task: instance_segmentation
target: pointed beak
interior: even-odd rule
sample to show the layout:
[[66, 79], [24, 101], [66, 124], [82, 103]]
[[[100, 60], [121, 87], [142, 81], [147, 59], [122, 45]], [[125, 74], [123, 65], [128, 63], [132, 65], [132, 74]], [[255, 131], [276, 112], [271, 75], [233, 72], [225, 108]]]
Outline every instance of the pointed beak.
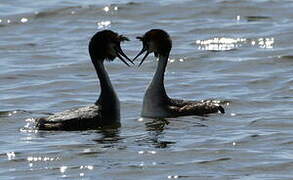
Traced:
[[[146, 52], [146, 53], [138, 66], [139, 68], [141, 66], [144, 61], [150, 53], [147, 49], [148, 49], [144, 44], [144, 42], [143, 44], [143, 48], [142, 49], [135, 57], [132, 61], [134, 61], [141, 55], [145, 52]], [[143, 37], [135, 37], [138, 39], [143, 42], [143, 40]]]
[[144, 48], [135, 56], [135, 58], [131, 61], [134, 61], [142, 54], [147, 50]]
[[149, 54], [149, 53], [146, 48], [143, 48], [136, 56], [132, 61], [136, 60], [136, 59], [146, 51], [147, 51], [143, 58], [138, 66], [139, 67], [140, 67]]
[[131, 59], [127, 57], [127, 56], [122, 50], [120, 46], [121, 45], [119, 45], [115, 47], [116, 54], [118, 58], [128, 66], [130, 66], [126, 61], [124, 58], [125, 58], [131, 63], [134, 65], [134, 64]]
[[146, 52], [146, 53], [138, 66], [139, 67], [140, 67], [149, 54], [149, 52]]

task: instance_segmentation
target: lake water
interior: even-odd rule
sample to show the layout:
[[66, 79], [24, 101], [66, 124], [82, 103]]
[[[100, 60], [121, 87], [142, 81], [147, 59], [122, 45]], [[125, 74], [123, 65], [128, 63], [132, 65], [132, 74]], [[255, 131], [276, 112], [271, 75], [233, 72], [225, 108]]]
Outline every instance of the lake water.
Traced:
[[[176, 179], [190, 180], [201, 179], [292, 179], [293, 175], [293, 36], [293, 0], [235, 0], [177, 1], [173, 0], [153, 1], [149, 0], [137, 1], [124, 0], [120, 1], [66, 0], [40, 1], [1, 0], [0, 5], [0, 174], [0, 179], [91, 179], [128, 180], [145, 179], [149, 180]], [[28, 118], [43, 116], [56, 112], [92, 104], [99, 95], [98, 81], [89, 57], [87, 47], [90, 37], [96, 32], [103, 29], [111, 29], [129, 37], [132, 40], [121, 45], [128, 57], [134, 57], [141, 48], [141, 43], [134, 38], [153, 28], [165, 29], [173, 39], [173, 46], [165, 79], [167, 93], [172, 97], [196, 100], [214, 98], [230, 102], [226, 107], [226, 114], [216, 114], [205, 117], [191, 116], [160, 120], [141, 118], [140, 113], [143, 95], [156, 67], [156, 60], [150, 55], [141, 68], [134, 67], [128, 68], [118, 60], [105, 64], [121, 102], [122, 124], [120, 129], [73, 132], [57, 132], [35, 131], [25, 127], [32, 124]]]

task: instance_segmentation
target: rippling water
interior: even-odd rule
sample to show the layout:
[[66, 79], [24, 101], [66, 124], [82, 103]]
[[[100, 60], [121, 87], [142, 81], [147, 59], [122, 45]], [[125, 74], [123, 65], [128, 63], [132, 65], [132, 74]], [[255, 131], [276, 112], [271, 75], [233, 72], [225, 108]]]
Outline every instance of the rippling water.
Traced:
[[[261, 0], [233, 0], [181, 1], [167, 0], [154, 2], [149, 0], [141, 1], [69, 1], [65, 0], [43, 1], [17, 1], [2, 0], [0, 4], [0, 83], [0, 179], [152, 179], [292, 179], [293, 157], [293, 80], [292, 76], [293, 56], [293, 23], [293, 1]], [[205, 117], [193, 116], [159, 120], [140, 118], [140, 111], [144, 92], [151, 78], [156, 65], [154, 57], [150, 56], [141, 68], [129, 68], [120, 62], [107, 63], [107, 67], [122, 104], [122, 125], [120, 129], [74, 132], [35, 132], [24, 128], [31, 123], [29, 118], [47, 115], [56, 112], [93, 103], [99, 95], [96, 75], [89, 59], [87, 47], [89, 39], [96, 31], [107, 28], [128, 36], [132, 41], [123, 44], [126, 54], [132, 57], [141, 49], [141, 43], [134, 38], [152, 28], [161, 28], [169, 32], [173, 40], [173, 48], [169, 62], [165, 80], [167, 91], [171, 97], [200, 100], [198, 99], [216, 98], [230, 102], [224, 115], [218, 114]]]

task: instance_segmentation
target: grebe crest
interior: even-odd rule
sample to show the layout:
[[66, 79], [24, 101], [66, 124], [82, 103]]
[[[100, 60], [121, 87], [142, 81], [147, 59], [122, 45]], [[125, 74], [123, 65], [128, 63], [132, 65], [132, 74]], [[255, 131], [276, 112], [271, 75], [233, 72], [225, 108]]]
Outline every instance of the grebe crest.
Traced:
[[112, 61], [117, 57], [128, 66], [130, 65], [123, 59], [126, 58], [129, 62], [133, 64], [133, 63], [125, 54], [122, 50], [121, 47], [120, 43], [124, 41], [128, 41], [130, 40], [126, 37], [122, 35], [118, 35], [118, 34], [110, 30], [102, 30], [104, 31], [97, 32], [91, 39], [89, 45], [89, 52], [91, 57], [93, 61], [104, 60]]
[[158, 55], [168, 56], [171, 50], [172, 46], [172, 41], [168, 33], [163, 30], [159, 29], [152, 29], [144, 34], [142, 37], [138, 37], [136, 38], [143, 42], [143, 47], [142, 49], [133, 60], [133, 61], [142, 54], [142, 53], [147, 52], [143, 58], [139, 65], [140, 66], [149, 54], [153, 52], [156, 57], [158, 57]]

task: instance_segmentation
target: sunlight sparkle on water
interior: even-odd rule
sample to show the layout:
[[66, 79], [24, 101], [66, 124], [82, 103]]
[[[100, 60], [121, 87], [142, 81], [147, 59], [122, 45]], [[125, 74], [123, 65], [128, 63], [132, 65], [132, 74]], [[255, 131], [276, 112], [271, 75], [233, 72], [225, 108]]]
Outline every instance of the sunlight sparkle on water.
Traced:
[[198, 49], [200, 50], [217, 51], [224, 51], [231, 50], [237, 48], [241, 45], [241, 43], [245, 42], [247, 40], [244, 38], [234, 38], [216, 37], [216, 38], [205, 40], [198, 40], [197, 39], [196, 44], [199, 45]]
[[174, 58], [170, 58], [169, 57], [168, 62], [172, 63], [177, 62], [184, 62], [185, 58], [184, 56], [184, 58], [174, 59], [176, 58], [172, 59]]
[[146, 151], [140, 150], [142, 151], [138, 151], [138, 154], [156, 154], [158, 152], [154, 151]]
[[28, 19], [24, 17], [23, 18], [22, 17], [20, 21], [23, 23], [29, 22], [28, 21]]
[[236, 18], [237, 21], [240, 21], [240, 16], [239, 14]]
[[233, 116], [236, 116], [236, 113], [232, 113], [229, 115]]
[[156, 154], [156, 151], [148, 151], [148, 153], [152, 154]]
[[68, 167], [66, 166], [61, 166], [60, 168], [60, 172], [62, 173], [66, 173], [65, 172]]
[[30, 137], [24, 137], [22, 138], [21, 139], [21, 140], [26, 141], [30, 141], [34, 138]]
[[[111, 10], [111, 6], [106, 6], [102, 9], [106, 12], [109, 12]], [[117, 11], [118, 10], [118, 6], [114, 6], [112, 9], [112, 10]]]
[[35, 119], [33, 118], [29, 118], [24, 120], [27, 122], [24, 126], [24, 127], [20, 129], [21, 132], [30, 133], [38, 133], [38, 131], [39, 130], [35, 129], [35, 123], [34, 125]]
[[106, 12], [107, 12], [111, 9], [107, 6], [102, 9]]
[[17, 111], [11, 111], [13, 112], [9, 112], [8, 115], [8, 116], [12, 116], [12, 115], [17, 113]]
[[39, 157], [35, 156], [29, 156], [28, 158], [27, 156], [27, 161], [30, 162], [44, 161], [43, 162], [49, 161], [53, 161], [60, 160], [60, 158], [58, 157], [45, 157], [37, 156]]
[[84, 169], [93, 170], [94, 168], [95, 167], [91, 165], [88, 165], [84, 166], [80, 166], [80, 169]]
[[97, 23], [99, 29], [104, 28], [110, 25], [111, 23], [111, 21], [102, 21]]
[[32, 127], [28, 127], [32, 124], [26, 124], [25, 127], [20, 129], [21, 132], [28, 133], [35, 133], [35, 134], [39, 132], [40, 131], [33, 129], [29, 129]]
[[170, 175], [169, 174], [168, 179], [178, 179], [180, 177], [177, 175], [172, 175], [174, 176]]
[[175, 62], [175, 59], [169, 59], [167, 60], [171, 63]]
[[265, 38], [250, 39], [242, 38], [233, 38], [219, 37], [215, 37], [215, 38], [204, 40], [196, 40], [196, 45], [198, 45], [198, 49], [200, 50], [213, 51], [226, 51], [239, 48], [245, 46], [258, 47], [264, 49], [272, 49], [275, 42], [273, 37]]
[[273, 48], [274, 42], [274, 38], [260, 38], [258, 42], [260, 48], [265, 48], [269, 49]]
[[89, 153], [93, 151], [89, 148], [85, 148], [87, 149], [83, 149], [83, 153]]
[[8, 160], [13, 160], [16, 156], [14, 152], [10, 152], [6, 153]]

